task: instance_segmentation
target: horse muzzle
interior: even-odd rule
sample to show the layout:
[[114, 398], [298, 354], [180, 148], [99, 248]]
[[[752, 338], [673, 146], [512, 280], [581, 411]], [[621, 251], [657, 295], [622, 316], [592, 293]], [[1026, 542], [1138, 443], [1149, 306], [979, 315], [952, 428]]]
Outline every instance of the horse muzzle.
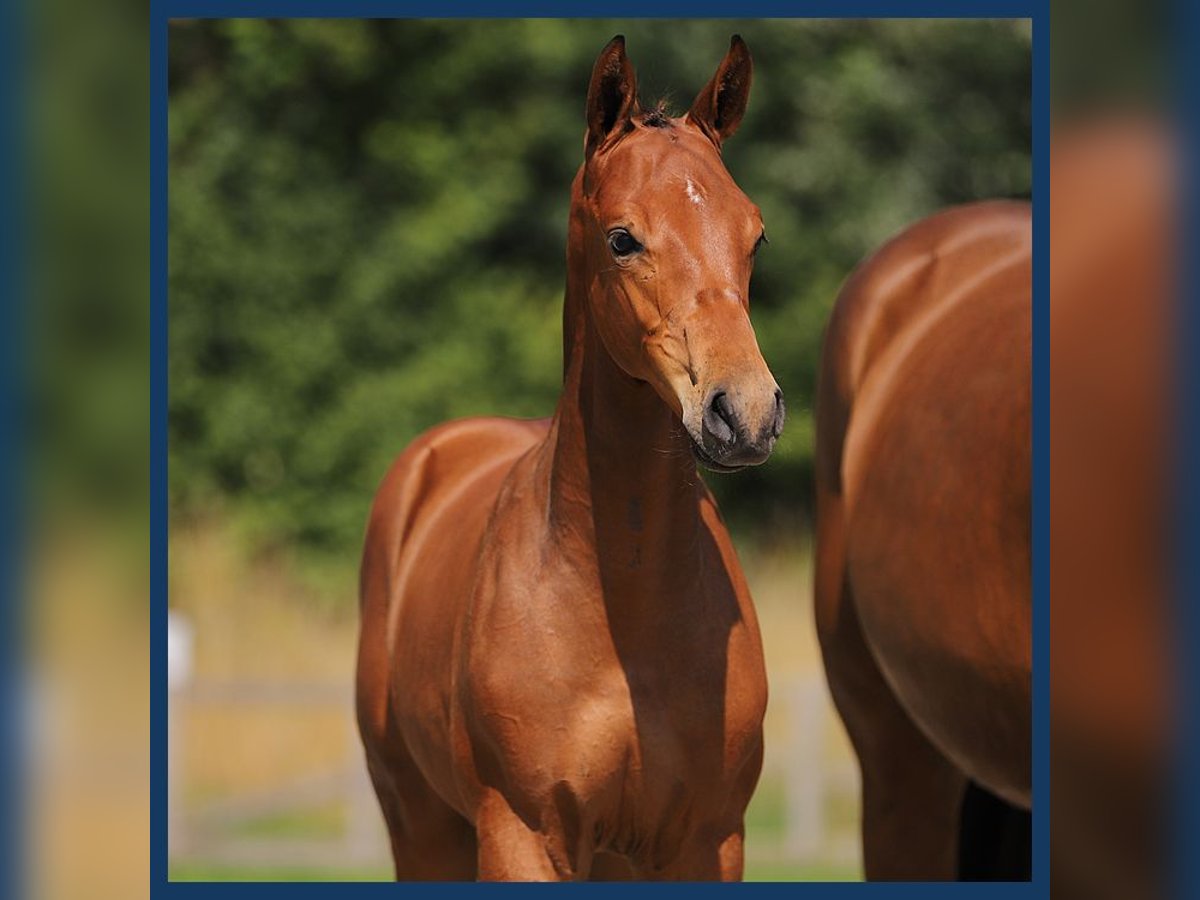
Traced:
[[772, 386], [765, 395], [761, 392], [745, 392], [729, 387], [717, 386], [709, 392], [704, 405], [699, 438], [692, 434], [693, 453], [701, 464], [713, 471], [729, 472], [765, 462], [773, 450], [784, 424], [785, 410], [782, 394], [777, 386]]

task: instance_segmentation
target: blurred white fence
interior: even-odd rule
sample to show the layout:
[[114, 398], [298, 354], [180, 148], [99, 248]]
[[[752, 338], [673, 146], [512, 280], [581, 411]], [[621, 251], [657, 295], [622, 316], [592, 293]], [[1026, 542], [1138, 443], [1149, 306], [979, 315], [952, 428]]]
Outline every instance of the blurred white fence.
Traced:
[[[806, 864], [821, 863], [847, 864], [857, 859], [858, 835], [856, 815], [859, 786], [857, 767], [848, 752], [836, 752], [835, 720], [825, 682], [816, 674], [777, 679], [771, 686], [771, 699], [766, 718], [767, 734], [759, 792], [775, 783], [783, 798], [783, 821], [776, 838], [766, 829], [747, 834], [746, 848], [749, 859], [780, 860]], [[834, 810], [842, 810], [843, 816], [833, 816]]]
[[[211, 707], [253, 715], [257, 710], [293, 710], [299, 717], [319, 709], [343, 712], [348, 746], [356, 751], [359, 745], [353, 710], [353, 690], [346, 684], [259, 683], [237, 682], [218, 684], [196, 683], [171, 691], [172, 759], [168, 766], [170, 788], [169, 834], [170, 854], [173, 860], [192, 858], [229, 866], [344, 868], [388, 866], [390, 859], [386, 834], [361, 753], [351, 752], [335, 767], [312, 771], [285, 784], [189, 804], [182, 802], [181, 781], [187, 776], [178, 763], [180, 743], [185, 738], [189, 713]], [[246, 837], [238, 826], [269, 818], [280, 818], [336, 803], [343, 811], [344, 826], [338, 839], [285, 837]]]

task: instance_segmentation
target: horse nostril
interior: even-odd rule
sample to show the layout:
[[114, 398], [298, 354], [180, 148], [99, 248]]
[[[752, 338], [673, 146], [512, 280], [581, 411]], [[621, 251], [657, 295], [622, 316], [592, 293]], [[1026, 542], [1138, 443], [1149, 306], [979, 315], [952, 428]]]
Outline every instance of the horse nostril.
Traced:
[[715, 412], [728, 424], [733, 425], [733, 412], [727, 396], [725, 392], [717, 392], [712, 399], [712, 406]]
[[781, 435], [786, 414], [785, 407], [781, 390], [777, 388], [775, 391], [775, 415], [772, 430], [773, 437], [777, 438]]
[[730, 443], [736, 433], [735, 417], [727, 396], [725, 392], [719, 390], [712, 397], [709, 403], [708, 413], [706, 417], [709, 430], [720, 443]]

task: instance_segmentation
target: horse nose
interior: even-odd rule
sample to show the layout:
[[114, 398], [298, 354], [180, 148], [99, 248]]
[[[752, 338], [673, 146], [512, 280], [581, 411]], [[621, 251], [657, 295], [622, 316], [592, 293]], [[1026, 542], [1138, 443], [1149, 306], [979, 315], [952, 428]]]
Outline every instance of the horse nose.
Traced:
[[784, 413], [781, 391], [774, 387], [772, 399], [763, 398], [757, 402], [749, 402], [737, 391], [730, 393], [727, 389], [719, 387], [711, 392], [705, 405], [702, 421], [703, 450], [718, 463], [734, 466], [759, 464], [769, 456], [782, 429]]

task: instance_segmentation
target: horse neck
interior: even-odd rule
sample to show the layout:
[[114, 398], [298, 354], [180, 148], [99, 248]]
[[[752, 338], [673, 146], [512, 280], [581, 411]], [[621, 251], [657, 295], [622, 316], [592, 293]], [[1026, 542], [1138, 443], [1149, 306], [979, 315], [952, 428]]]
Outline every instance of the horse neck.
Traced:
[[572, 551], [592, 555], [605, 589], [606, 604], [624, 601], [643, 605], [662, 595], [662, 587], [700, 569], [689, 562], [700, 553], [700, 485], [695, 463], [681, 425], [653, 387], [626, 374], [611, 358], [593, 324], [586, 292], [589, 284], [581, 249], [582, 231], [574, 214], [568, 251], [568, 280], [564, 312], [565, 382], [549, 439], [549, 512], [552, 529], [572, 544]]

